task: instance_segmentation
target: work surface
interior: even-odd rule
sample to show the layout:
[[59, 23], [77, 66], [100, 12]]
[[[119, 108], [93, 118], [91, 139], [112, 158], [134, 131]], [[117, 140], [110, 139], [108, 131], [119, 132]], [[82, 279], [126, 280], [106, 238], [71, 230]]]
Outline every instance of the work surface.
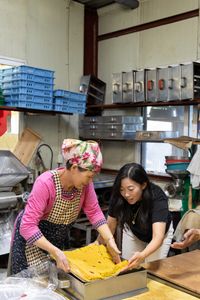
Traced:
[[147, 286], [149, 290], [146, 292], [135, 296], [130, 298], [126, 298], [126, 300], [195, 300], [199, 298], [194, 296], [193, 296], [181, 291], [171, 287], [164, 284], [151, 279], [148, 279], [148, 281]]
[[153, 275], [177, 286], [184, 289], [197, 294], [200, 296], [200, 250], [193, 250], [195, 251], [188, 252], [156, 261], [146, 264], [145, 267], [147, 269], [148, 273]]

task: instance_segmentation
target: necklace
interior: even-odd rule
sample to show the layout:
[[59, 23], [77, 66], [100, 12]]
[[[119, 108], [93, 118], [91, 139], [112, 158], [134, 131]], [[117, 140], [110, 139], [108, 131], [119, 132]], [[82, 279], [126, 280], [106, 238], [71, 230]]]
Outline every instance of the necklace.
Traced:
[[134, 212], [132, 223], [134, 225], [139, 211], [140, 210], [140, 206], [139, 206], [135, 213]]

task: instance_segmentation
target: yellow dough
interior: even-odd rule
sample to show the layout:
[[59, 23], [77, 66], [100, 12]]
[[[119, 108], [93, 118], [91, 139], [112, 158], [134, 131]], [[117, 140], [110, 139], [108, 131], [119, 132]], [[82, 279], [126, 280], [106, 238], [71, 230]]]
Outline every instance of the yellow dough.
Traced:
[[110, 277], [115, 276], [120, 273], [120, 271], [128, 265], [128, 261], [125, 260], [117, 264], [113, 263], [111, 255], [107, 251], [106, 247], [103, 245], [92, 244], [75, 250], [69, 251], [64, 252], [70, 264], [71, 272], [72, 273], [85, 281], [90, 281], [100, 279], [104, 279]]

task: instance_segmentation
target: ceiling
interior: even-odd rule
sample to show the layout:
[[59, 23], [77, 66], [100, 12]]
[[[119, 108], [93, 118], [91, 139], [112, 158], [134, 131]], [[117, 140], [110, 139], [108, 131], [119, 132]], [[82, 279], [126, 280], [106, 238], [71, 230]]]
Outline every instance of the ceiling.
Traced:
[[133, 9], [139, 6], [139, 4], [138, 0], [75, 0], [73, 1], [78, 2], [85, 5], [87, 8], [98, 9], [108, 5], [112, 4], [116, 2], [129, 7]]

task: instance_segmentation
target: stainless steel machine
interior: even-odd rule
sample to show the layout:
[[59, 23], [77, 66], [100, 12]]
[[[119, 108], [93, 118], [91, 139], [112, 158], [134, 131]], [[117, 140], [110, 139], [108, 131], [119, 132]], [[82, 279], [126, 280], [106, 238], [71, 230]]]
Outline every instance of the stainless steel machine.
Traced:
[[24, 188], [21, 184], [18, 184], [28, 177], [29, 171], [17, 158], [12, 152], [5, 150], [0, 150], [0, 245], [1, 243], [0, 251], [0, 255], [9, 253], [11, 235], [13, 228], [14, 221], [17, 213], [20, 208], [20, 203], [23, 203], [23, 200], [26, 195]]

